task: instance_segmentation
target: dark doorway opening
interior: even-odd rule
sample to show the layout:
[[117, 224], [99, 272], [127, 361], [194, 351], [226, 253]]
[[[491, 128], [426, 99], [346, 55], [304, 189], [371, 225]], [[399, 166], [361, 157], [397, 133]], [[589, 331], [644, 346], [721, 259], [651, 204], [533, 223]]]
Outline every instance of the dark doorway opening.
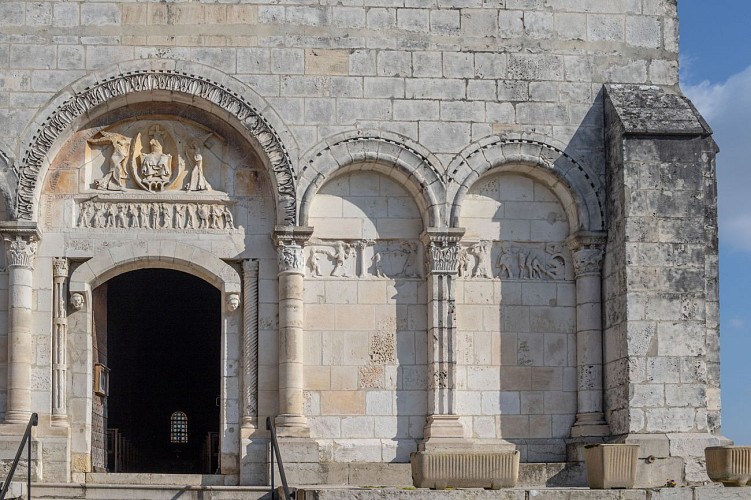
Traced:
[[[221, 304], [219, 291], [208, 283], [189, 274], [165, 269], [143, 269], [120, 275], [106, 282], [106, 350], [109, 372], [109, 391], [106, 398], [107, 468], [109, 472], [195, 473], [211, 474], [217, 472], [220, 384]], [[175, 412], [182, 412], [180, 433], [187, 431], [187, 439], [175, 438]]]

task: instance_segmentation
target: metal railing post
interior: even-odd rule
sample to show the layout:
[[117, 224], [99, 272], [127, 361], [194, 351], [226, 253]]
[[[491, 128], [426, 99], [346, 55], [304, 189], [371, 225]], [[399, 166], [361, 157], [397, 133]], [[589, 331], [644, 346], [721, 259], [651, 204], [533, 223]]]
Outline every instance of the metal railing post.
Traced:
[[31, 456], [31, 428], [38, 425], [38, 413], [32, 413], [13, 462], [12, 463], [5, 481], [2, 484], [2, 490], [0, 490], [0, 500], [4, 500], [18, 464], [20, 460], [25, 445], [28, 443], [27, 484], [27, 496], [29, 500], [31, 499], [31, 469], [32, 465]]
[[285, 500], [292, 500], [287, 482], [282, 459], [278, 445], [276, 433], [272, 418], [267, 416], [266, 423], [266, 428], [270, 431], [272, 448], [271, 451], [271, 490], [272, 500], [274, 497], [274, 456], [275, 453], [281, 480], [285, 496]]

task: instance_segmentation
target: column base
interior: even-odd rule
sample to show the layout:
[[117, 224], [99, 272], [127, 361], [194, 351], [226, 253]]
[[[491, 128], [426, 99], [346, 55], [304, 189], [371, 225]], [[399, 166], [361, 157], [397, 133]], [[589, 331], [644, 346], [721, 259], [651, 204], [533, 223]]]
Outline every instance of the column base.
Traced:
[[514, 445], [502, 439], [476, 439], [464, 437], [464, 429], [459, 420], [459, 415], [434, 415], [428, 417], [424, 430], [424, 438], [417, 447], [420, 452], [444, 453], [474, 453], [497, 452], [510, 452], [516, 449]]
[[28, 424], [32, 413], [29, 411], [25, 411], [11, 410], [6, 413], [4, 423], [9, 424]]
[[52, 415], [50, 418], [50, 425], [54, 427], [69, 427], [69, 421], [67, 415]]
[[276, 416], [275, 423], [277, 436], [282, 437], [295, 437], [306, 438], [310, 437], [310, 430], [308, 426], [306, 417], [304, 415], [292, 414], [281, 414]]
[[571, 438], [586, 437], [604, 437], [610, 435], [610, 429], [604, 418], [604, 414], [600, 412], [593, 412], [589, 413], [578, 413], [576, 417], [576, 421], [571, 430]]

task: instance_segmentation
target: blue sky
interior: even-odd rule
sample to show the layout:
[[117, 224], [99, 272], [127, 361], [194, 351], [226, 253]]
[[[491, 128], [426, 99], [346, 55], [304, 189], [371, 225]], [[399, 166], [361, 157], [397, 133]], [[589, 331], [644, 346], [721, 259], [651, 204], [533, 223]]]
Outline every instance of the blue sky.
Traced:
[[751, 43], [748, 27], [751, 22], [751, 0], [718, 0], [714, 3], [703, 0], [678, 0], [680, 22], [681, 86], [707, 120], [714, 131], [714, 138], [722, 150], [717, 159], [720, 232], [721, 365], [722, 375], [723, 434], [738, 444], [751, 444], [751, 338], [751, 202], [751, 154], [747, 149], [751, 141]]

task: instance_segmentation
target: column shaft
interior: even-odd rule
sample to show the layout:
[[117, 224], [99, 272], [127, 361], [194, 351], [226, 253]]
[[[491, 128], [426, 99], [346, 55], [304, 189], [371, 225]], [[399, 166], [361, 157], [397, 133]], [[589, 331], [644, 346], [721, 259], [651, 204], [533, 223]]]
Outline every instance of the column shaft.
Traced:
[[32, 356], [32, 340], [31, 336], [33, 289], [33, 263], [36, 253], [37, 245], [33, 238], [26, 239], [16, 234], [14, 239], [6, 238], [8, 242], [9, 303], [8, 308], [8, 375], [7, 408], [5, 418], [5, 423], [27, 423], [31, 415], [31, 396], [30, 383]]
[[568, 244], [572, 251], [576, 277], [577, 321], [576, 333], [577, 337], [577, 369], [578, 409], [575, 423], [571, 432], [572, 437], [593, 437], [609, 435], [609, 428], [604, 419], [603, 406], [603, 362], [601, 276], [601, 265], [604, 254], [603, 248], [604, 238], [600, 236], [578, 234], [569, 239]]
[[258, 424], [258, 299], [258, 260], [245, 260], [242, 265], [243, 273], [243, 286], [244, 304], [243, 311], [242, 358], [243, 373], [242, 426], [249, 428], [257, 428]]
[[304, 271], [303, 244], [311, 236], [312, 228], [294, 227], [278, 227], [275, 231], [275, 236], [279, 259], [279, 272], [278, 276], [279, 298], [278, 302], [279, 314], [279, 412], [276, 421], [279, 435], [293, 437], [309, 437], [308, 421], [304, 415], [304, 399], [303, 395], [304, 383], [304, 332], [303, 328], [304, 314]]
[[65, 287], [65, 282], [68, 275], [69, 266], [67, 258], [54, 258], [53, 263], [53, 323], [52, 356], [53, 369], [52, 376], [53, 381], [52, 388], [52, 423], [56, 425], [67, 425], [67, 393], [66, 388], [67, 366], [67, 305]]

